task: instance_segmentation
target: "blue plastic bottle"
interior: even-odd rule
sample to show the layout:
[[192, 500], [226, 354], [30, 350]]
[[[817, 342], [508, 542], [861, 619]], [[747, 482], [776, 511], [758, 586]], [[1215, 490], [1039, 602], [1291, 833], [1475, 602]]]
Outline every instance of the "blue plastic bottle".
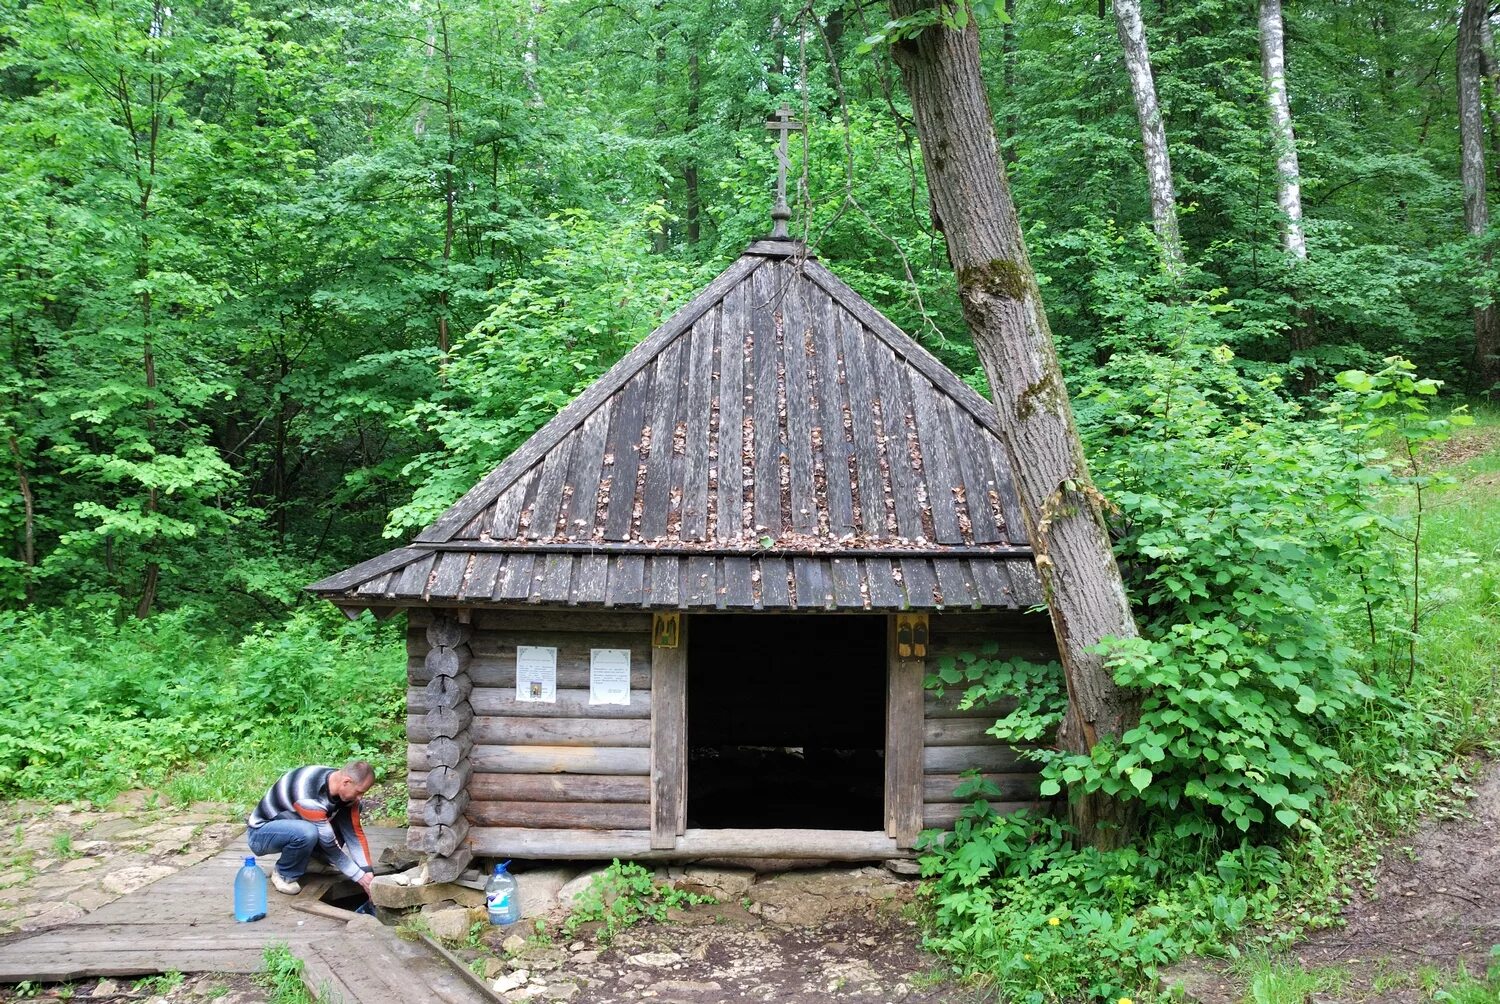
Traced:
[[234, 881], [234, 915], [237, 922], [251, 922], [260, 920], [266, 916], [267, 904], [267, 879], [265, 874], [257, 865], [254, 856], [247, 856]]
[[492, 925], [504, 926], [516, 923], [520, 918], [520, 908], [518, 888], [516, 878], [508, 873], [507, 868], [510, 861], [497, 863], [486, 887], [486, 901], [489, 920]]

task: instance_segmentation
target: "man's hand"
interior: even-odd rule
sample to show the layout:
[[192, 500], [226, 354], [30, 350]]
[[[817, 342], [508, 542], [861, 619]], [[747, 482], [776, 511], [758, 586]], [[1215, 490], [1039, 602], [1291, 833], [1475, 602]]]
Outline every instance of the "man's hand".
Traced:
[[373, 880], [373, 875], [368, 872], [364, 872], [358, 880], [358, 883], [363, 891], [368, 894], [370, 890]]

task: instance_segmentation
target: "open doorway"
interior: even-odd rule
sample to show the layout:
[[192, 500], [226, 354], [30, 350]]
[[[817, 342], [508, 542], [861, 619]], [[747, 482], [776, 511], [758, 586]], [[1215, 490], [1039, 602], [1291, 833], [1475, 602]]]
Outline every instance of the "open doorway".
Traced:
[[884, 829], [884, 767], [886, 675], [886, 617], [866, 615], [694, 615], [688, 649], [688, 826], [707, 828], [801, 828], [876, 831]]

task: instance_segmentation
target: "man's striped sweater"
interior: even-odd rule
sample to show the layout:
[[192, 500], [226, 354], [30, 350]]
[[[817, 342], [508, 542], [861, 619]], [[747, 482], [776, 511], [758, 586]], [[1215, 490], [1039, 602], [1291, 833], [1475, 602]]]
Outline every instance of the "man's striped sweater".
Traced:
[[310, 765], [290, 770], [274, 783], [247, 819], [247, 826], [253, 830], [273, 820], [299, 819], [316, 825], [320, 848], [327, 861], [354, 882], [372, 870], [372, 862], [367, 842], [359, 819], [360, 807], [358, 800], [352, 803], [333, 797], [327, 783], [336, 769], [324, 766]]

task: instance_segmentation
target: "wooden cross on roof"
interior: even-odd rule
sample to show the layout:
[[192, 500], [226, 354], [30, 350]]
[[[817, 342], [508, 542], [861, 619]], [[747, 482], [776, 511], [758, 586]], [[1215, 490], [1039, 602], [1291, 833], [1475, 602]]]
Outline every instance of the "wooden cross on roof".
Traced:
[[788, 144], [788, 133], [804, 131], [804, 125], [791, 117], [791, 108], [784, 101], [776, 113], [776, 117], [765, 122], [767, 130], [779, 133], [777, 156], [778, 163], [777, 174], [776, 201], [771, 214], [774, 221], [770, 239], [790, 240], [787, 224], [792, 217], [786, 198], [787, 173], [790, 167]]

